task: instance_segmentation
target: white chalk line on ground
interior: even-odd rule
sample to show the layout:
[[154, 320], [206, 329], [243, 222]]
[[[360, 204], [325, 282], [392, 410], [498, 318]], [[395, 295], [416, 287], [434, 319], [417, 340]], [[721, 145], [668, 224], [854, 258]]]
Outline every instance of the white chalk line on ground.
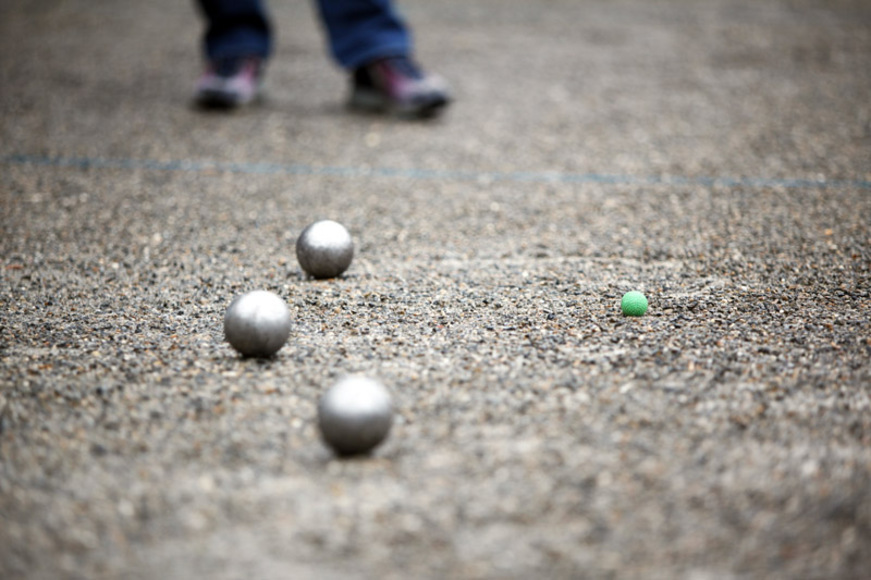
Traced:
[[871, 189], [871, 181], [862, 179], [820, 179], [710, 176], [639, 176], [615, 174], [581, 173], [567, 173], [556, 171], [526, 172], [477, 171], [471, 170], [444, 170], [327, 166], [319, 166], [304, 164], [248, 163], [225, 162], [209, 160], [168, 160], [90, 157], [71, 157], [18, 154], [0, 156], [0, 163], [7, 165], [21, 165], [62, 167], [82, 169], [115, 169], [196, 172], [220, 172], [244, 174], [325, 176], [355, 178], [380, 177], [425, 180], [492, 182], [526, 182], [572, 184], [641, 185], [808, 189], [832, 188], [837, 189]]

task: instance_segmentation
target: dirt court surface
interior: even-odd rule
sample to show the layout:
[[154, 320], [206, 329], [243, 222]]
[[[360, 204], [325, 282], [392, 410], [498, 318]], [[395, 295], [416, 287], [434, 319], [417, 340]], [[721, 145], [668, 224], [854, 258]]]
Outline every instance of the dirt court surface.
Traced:
[[[347, 79], [329, 60], [309, 2], [271, 2], [279, 36], [263, 104], [234, 114], [205, 113], [191, 107], [201, 23], [191, 3], [170, 1], [8, 0], [0, 8], [0, 579], [468, 578], [865, 579], [871, 564], [871, 4], [863, 1], [637, 0], [407, 0], [399, 3], [415, 30], [419, 61], [450, 80], [457, 100], [444, 117], [428, 123], [352, 114], [344, 109]], [[339, 461], [320, 442], [314, 418], [319, 395], [348, 372], [376, 376], [390, 388], [398, 411], [391, 437], [370, 457]], [[271, 360], [239, 359], [222, 339], [222, 316], [233, 297], [253, 289], [273, 290], [287, 301], [294, 322], [289, 343]], [[345, 223], [358, 244], [354, 264], [340, 280], [311, 281], [299, 272], [293, 243], [304, 226], [324, 217]], [[651, 306], [641, 319], [621, 316], [619, 298], [628, 290], [643, 290]]]

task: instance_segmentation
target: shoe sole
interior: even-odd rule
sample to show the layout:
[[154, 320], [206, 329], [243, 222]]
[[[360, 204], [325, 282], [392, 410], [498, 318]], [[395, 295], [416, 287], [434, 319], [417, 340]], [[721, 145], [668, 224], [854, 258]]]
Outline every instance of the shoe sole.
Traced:
[[238, 108], [259, 101], [260, 97], [259, 94], [249, 98], [242, 98], [219, 91], [214, 91], [204, 90], [197, 94], [195, 98], [195, 102], [198, 107], [206, 109], [221, 109], [226, 110]]
[[348, 104], [349, 109], [357, 112], [368, 113], [387, 113], [401, 118], [414, 119], [432, 118], [436, 116], [451, 102], [447, 96], [440, 96], [423, 103], [415, 103], [403, 105], [390, 102], [377, 91], [356, 90], [352, 94]]
[[241, 94], [235, 91], [231, 91], [221, 86], [204, 86], [199, 89], [196, 94], [194, 99], [197, 106], [206, 109], [232, 109], [244, 106], [259, 101], [262, 95], [262, 86], [257, 86], [253, 93], [247, 94]]

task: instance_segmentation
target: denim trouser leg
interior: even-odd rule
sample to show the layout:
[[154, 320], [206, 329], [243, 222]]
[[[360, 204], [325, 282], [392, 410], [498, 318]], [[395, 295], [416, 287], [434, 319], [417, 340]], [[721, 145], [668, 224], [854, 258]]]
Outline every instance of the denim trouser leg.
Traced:
[[[332, 55], [341, 66], [352, 69], [381, 56], [410, 55], [412, 42], [409, 29], [393, 7], [391, 0], [317, 0], [318, 9], [327, 33]], [[263, 0], [197, 0], [207, 20], [207, 26], [204, 42], [206, 57], [211, 60], [240, 56], [254, 56], [269, 57], [272, 49], [272, 28]]]
[[327, 32], [331, 52], [336, 61], [344, 68], [354, 69], [378, 57], [407, 55], [411, 54], [412, 42], [410, 31], [393, 6], [391, 0], [317, 0], [318, 9]]
[[264, 58], [270, 57], [272, 47], [272, 29], [263, 0], [198, 0], [199, 5], [207, 21], [207, 26], [204, 38], [204, 48], [207, 59], [214, 60], [243, 56], [258, 56]]

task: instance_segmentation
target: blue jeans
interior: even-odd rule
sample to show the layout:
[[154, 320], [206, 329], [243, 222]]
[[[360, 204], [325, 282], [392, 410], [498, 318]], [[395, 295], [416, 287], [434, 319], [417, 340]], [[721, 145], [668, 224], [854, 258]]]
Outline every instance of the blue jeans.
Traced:
[[[332, 55], [340, 65], [348, 69], [354, 69], [372, 60], [383, 57], [409, 55], [411, 51], [411, 34], [404, 21], [395, 10], [390, 0], [316, 0], [321, 19], [326, 30]], [[268, 59], [272, 50], [272, 25], [263, 0], [197, 0], [207, 21], [204, 45], [206, 56], [210, 61], [241, 56], [259, 56]]]

